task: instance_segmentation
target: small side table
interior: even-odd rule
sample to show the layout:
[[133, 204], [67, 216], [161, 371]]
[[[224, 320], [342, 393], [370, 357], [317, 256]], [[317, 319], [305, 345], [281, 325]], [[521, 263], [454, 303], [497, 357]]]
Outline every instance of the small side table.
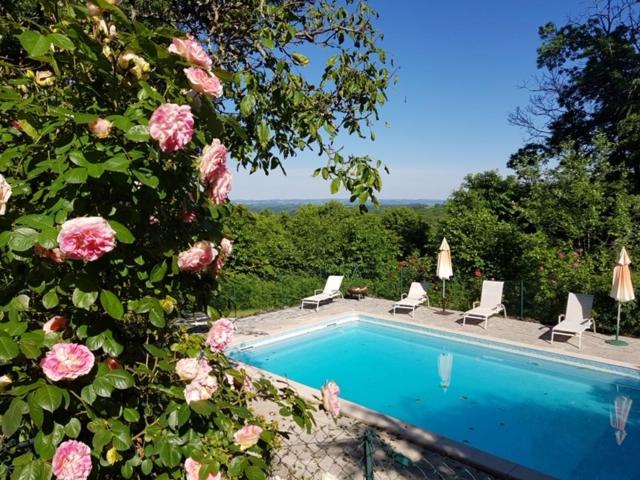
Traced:
[[368, 293], [368, 287], [364, 286], [365, 287], [351, 287], [347, 290], [351, 298], [356, 298], [354, 299], [360, 300], [366, 297]]

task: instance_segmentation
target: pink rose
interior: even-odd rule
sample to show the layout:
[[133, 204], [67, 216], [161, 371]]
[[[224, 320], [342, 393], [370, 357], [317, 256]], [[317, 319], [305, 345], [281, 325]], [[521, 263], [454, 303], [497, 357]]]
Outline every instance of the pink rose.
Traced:
[[233, 338], [234, 326], [230, 319], [222, 318], [214, 322], [208, 333], [207, 338], [205, 343], [215, 352], [220, 352], [226, 349], [230, 344]]
[[223, 238], [220, 243], [220, 247], [221, 253], [224, 257], [228, 257], [231, 255], [233, 247], [233, 242], [227, 238]]
[[163, 152], [171, 153], [181, 149], [190, 142], [194, 131], [194, 120], [190, 106], [167, 103], [157, 108], [152, 115], [149, 121], [149, 132], [152, 138], [158, 141]]
[[191, 211], [183, 211], [182, 214], [182, 221], [189, 224], [194, 222], [196, 220], [197, 216], [195, 212]]
[[64, 317], [60, 316], [54, 316], [47, 321], [43, 326], [44, 332], [48, 334], [54, 333], [59, 330], [66, 328], [67, 321]]
[[58, 235], [57, 239], [62, 253], [66, 258], [89, 261], [94, 261], [115, 248], [116, 241], [115, 236], [115, 232], [106, 220], [101, 217], [80, 217], [64, 222]]
[[181, 271], [192, 272], [200, 271], [212, 263], [218, 252], [214, 247], [213, 243], [208, 241], [199, 241], [192, 247], [185, 251], [179, 253], [178, 258], [178, 266]]
[[52, 346], [51, 348], [41, 360], [40, 365], [43, 371], [48, 378], [53, 381], [68, 380], [74, 379], [89, 373], [93, 367], [95, 358], [92, 352], [84, 345], [72, 343], [59, 343]]
[[212, 369], [207, 360], [203, 358], [198, 359], [196, 358], [187, 358], [179, 360], [176, 364], [176, 372], [182, 381], [190, 381], [198, 378], [207, 376], [212, 370]]
[[10, 184], [6, 180], [4, 176], [0, 173], [0, 216], [5, 214], [8, 201], [12, 193], [12, 188]]
[[212, 63], [211, 59], [201, 45], [192, 37], [189, 34], [187, 37], [182, 39], [178, 38], [173, 38], [172, 43], [168, 48], [169, 52], [176, 54], [184, 58], [187, 62], [209, 69]]
[[[199, 474], [202, 464], [190, 457], [185, 461], [184, 467], [186, 472], [187, 480], [199, 480]], [[216, 475], [208, 474], [206, 480], [222, 480], [222, 475], [220, 471]]]
[[112, 122], [105, 119], [99, 118], [89, 123], [88, 128], [90, 132], [98, 138], [103, 139], [108, 137], [112, 128]]
[[261, 434], [263, 430], [259, 426], [251, 425], [246, 425], [239, 430], [235, 432], [234, 437], [235, 443], [239, 445], [241, 450], [246, 450], [251, 447], [255, 445], [259, 440]]
[[206, 376], [198, 377], [193, 380], [185, 387], [184, 394], [187, 403], [203, 401], [210, 399], [217, 390], [218, 386], [216, 378], [207, 374]]
[[221, 204], [226, 201], [231, 190], [231, 175], [226, 168], [224, 169], [218, 169], [218, 175], [212, 180], [210, 180], [209, 187], [207, 194], [211, 201], [216, 204]]
[[227, 258], [231, 255], [232, 251], [232, 243], [229, 239], [223, 238], [220, 244], [220, 252], [216, 258], [213, 269], [216, 274], [220, 273], [225, 263]]
[[219, 139], [214, 139], [211, 144], [204, 147], [203, 152], [200, 158], [199, 165], [200, 178], [202, 182], [210, 183], [214, 181], [216, 177], [226, 170], [226, 163], [228, 156], [228, 152], [226, 148]]
[[187, 78], [192, 89], [196, 92], [205, 95], [220, 98], [223, 93], [223, 88], [219, 79], [214, 75], [199, 68], [191, 67], [183, 70]]
[[159, 219], [155, 216], [151, 215], [148, 220], [149, 225], [155, 225], [160, 223]]
[[52, 460], [52, 470], [57, 479], [62, 480], [84, 480], [88, 478], [92, 469], [91, 452], [91, 448], [82, 442], [71, 440], [60, 443], [56, 450]]
[[338, 416], [340, 412], [340, 405], [338, 396], [340, 392], [340, 389], [336, 383], [332, 381], [327, 381], [324, 385], [321, 390], [323, 406], [324, 410], [330, 415], [334, 417]]

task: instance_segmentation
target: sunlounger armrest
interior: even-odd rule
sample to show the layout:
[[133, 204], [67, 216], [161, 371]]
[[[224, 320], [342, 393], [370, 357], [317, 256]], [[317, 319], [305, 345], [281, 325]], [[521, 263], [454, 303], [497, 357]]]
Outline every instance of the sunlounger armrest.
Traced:
[[323, 292], [323, 289], [315, 289], [314, 291], [314, 295], [318, 294], [319, 293]]
[[408, 294], [406, 293], [402, 293], [401, 296], [401, 300], [408, 296]]
[[562, 322], [560, 321], [563, 321], [565, 317], [565, 314], [560, 314], [558, 317], [558, 324]]
[[480, 301], [474, 301], [473, 303], [473, 307], [471, 308], [475, 308], [479, 306], [480, 305]]

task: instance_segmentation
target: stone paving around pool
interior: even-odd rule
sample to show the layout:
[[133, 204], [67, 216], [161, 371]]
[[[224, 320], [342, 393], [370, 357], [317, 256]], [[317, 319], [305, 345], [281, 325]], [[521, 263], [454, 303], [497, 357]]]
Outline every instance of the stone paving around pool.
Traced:
[[[549, 351], [561, 352], [589, 358], [628, 364], [640, 369], [640, 339], [626, 338], [630, 346], [616, 347], [604, 343], [609, 336], [585, 331], [582, 341], [582, 350], [578, 350], [576, 338], [555, 340], [551, 345], [548, 326], [499, 316], [491, 317], [487, 331], [478, 323], [467, 320], [467, 326], [461, 325], [461, 312], [448, 311], [443, 314], [439, 308], [419, 307], [413, 319], [406, 313], [391, 314], [392, 301], [374, 298], [359, 300], [339, 299], [320, 307], [318, 313], [313, 309], [290, 308], [235, 320], [236, 332], [234, 344], [319, 322], [328, 318], [350, 313], [363, 313], [383, 318], [400, 320], [486, 338], [518, 343]], [[282, 480], [295, 479], [323, 480], [336, 478], [341, 480], [363, 479], [364, 435], [369, 426], [352, 418], [342, 416], [336, 423], [320, 413], [317, 417], [318, 427], [309, 435], [292, 425], [284, 424], [284, 428], [294, 433], [283, 444], [276, 457], [274, 474]], [[375, 479], [401, 479], [492, 480], [491, 475], [435, 452], [415, 445], [378, 429], [373, 429], [384, 441], [416, 463], [411, 469], [395, 462], [379, 447], [374, 453]], [[255, 405], [264, 416], [277, 418], [276, 408], [268, 404]], [[329, 472], [332, 476], [322, 476]]]

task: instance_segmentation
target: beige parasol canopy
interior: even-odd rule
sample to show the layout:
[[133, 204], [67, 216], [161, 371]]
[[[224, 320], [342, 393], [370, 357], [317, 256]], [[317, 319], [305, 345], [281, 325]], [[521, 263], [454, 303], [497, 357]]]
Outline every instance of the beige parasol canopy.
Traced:
[[445, 280], [449, 280], [452, 275], [453, 275], [452, 268], [451, 251], [446, 239], [444, 237], [440, 246], [438, 255], [437, 260], [437, 269], [436, 274], [440, 279]]
[[613, 273], [612, 287], [611, 289], [610, 296], [619, 302], [627, 302], [635, 299], [630, 270], [629, 266], [631, 261], [624, 247], [623, 247]]
[[635, 299], [629, 265], [631, 261], [624, 247], [623, 246], [613, 273], [612, 288], [609, 295], [618, 302], [618, 306], [616, 330], [616, 334], [615, 339], [606, 340], [606, 343], [613, 345], [620, 346], [629, 345], [624, 341], [619, 339], [621, 308], [621, 304]]

